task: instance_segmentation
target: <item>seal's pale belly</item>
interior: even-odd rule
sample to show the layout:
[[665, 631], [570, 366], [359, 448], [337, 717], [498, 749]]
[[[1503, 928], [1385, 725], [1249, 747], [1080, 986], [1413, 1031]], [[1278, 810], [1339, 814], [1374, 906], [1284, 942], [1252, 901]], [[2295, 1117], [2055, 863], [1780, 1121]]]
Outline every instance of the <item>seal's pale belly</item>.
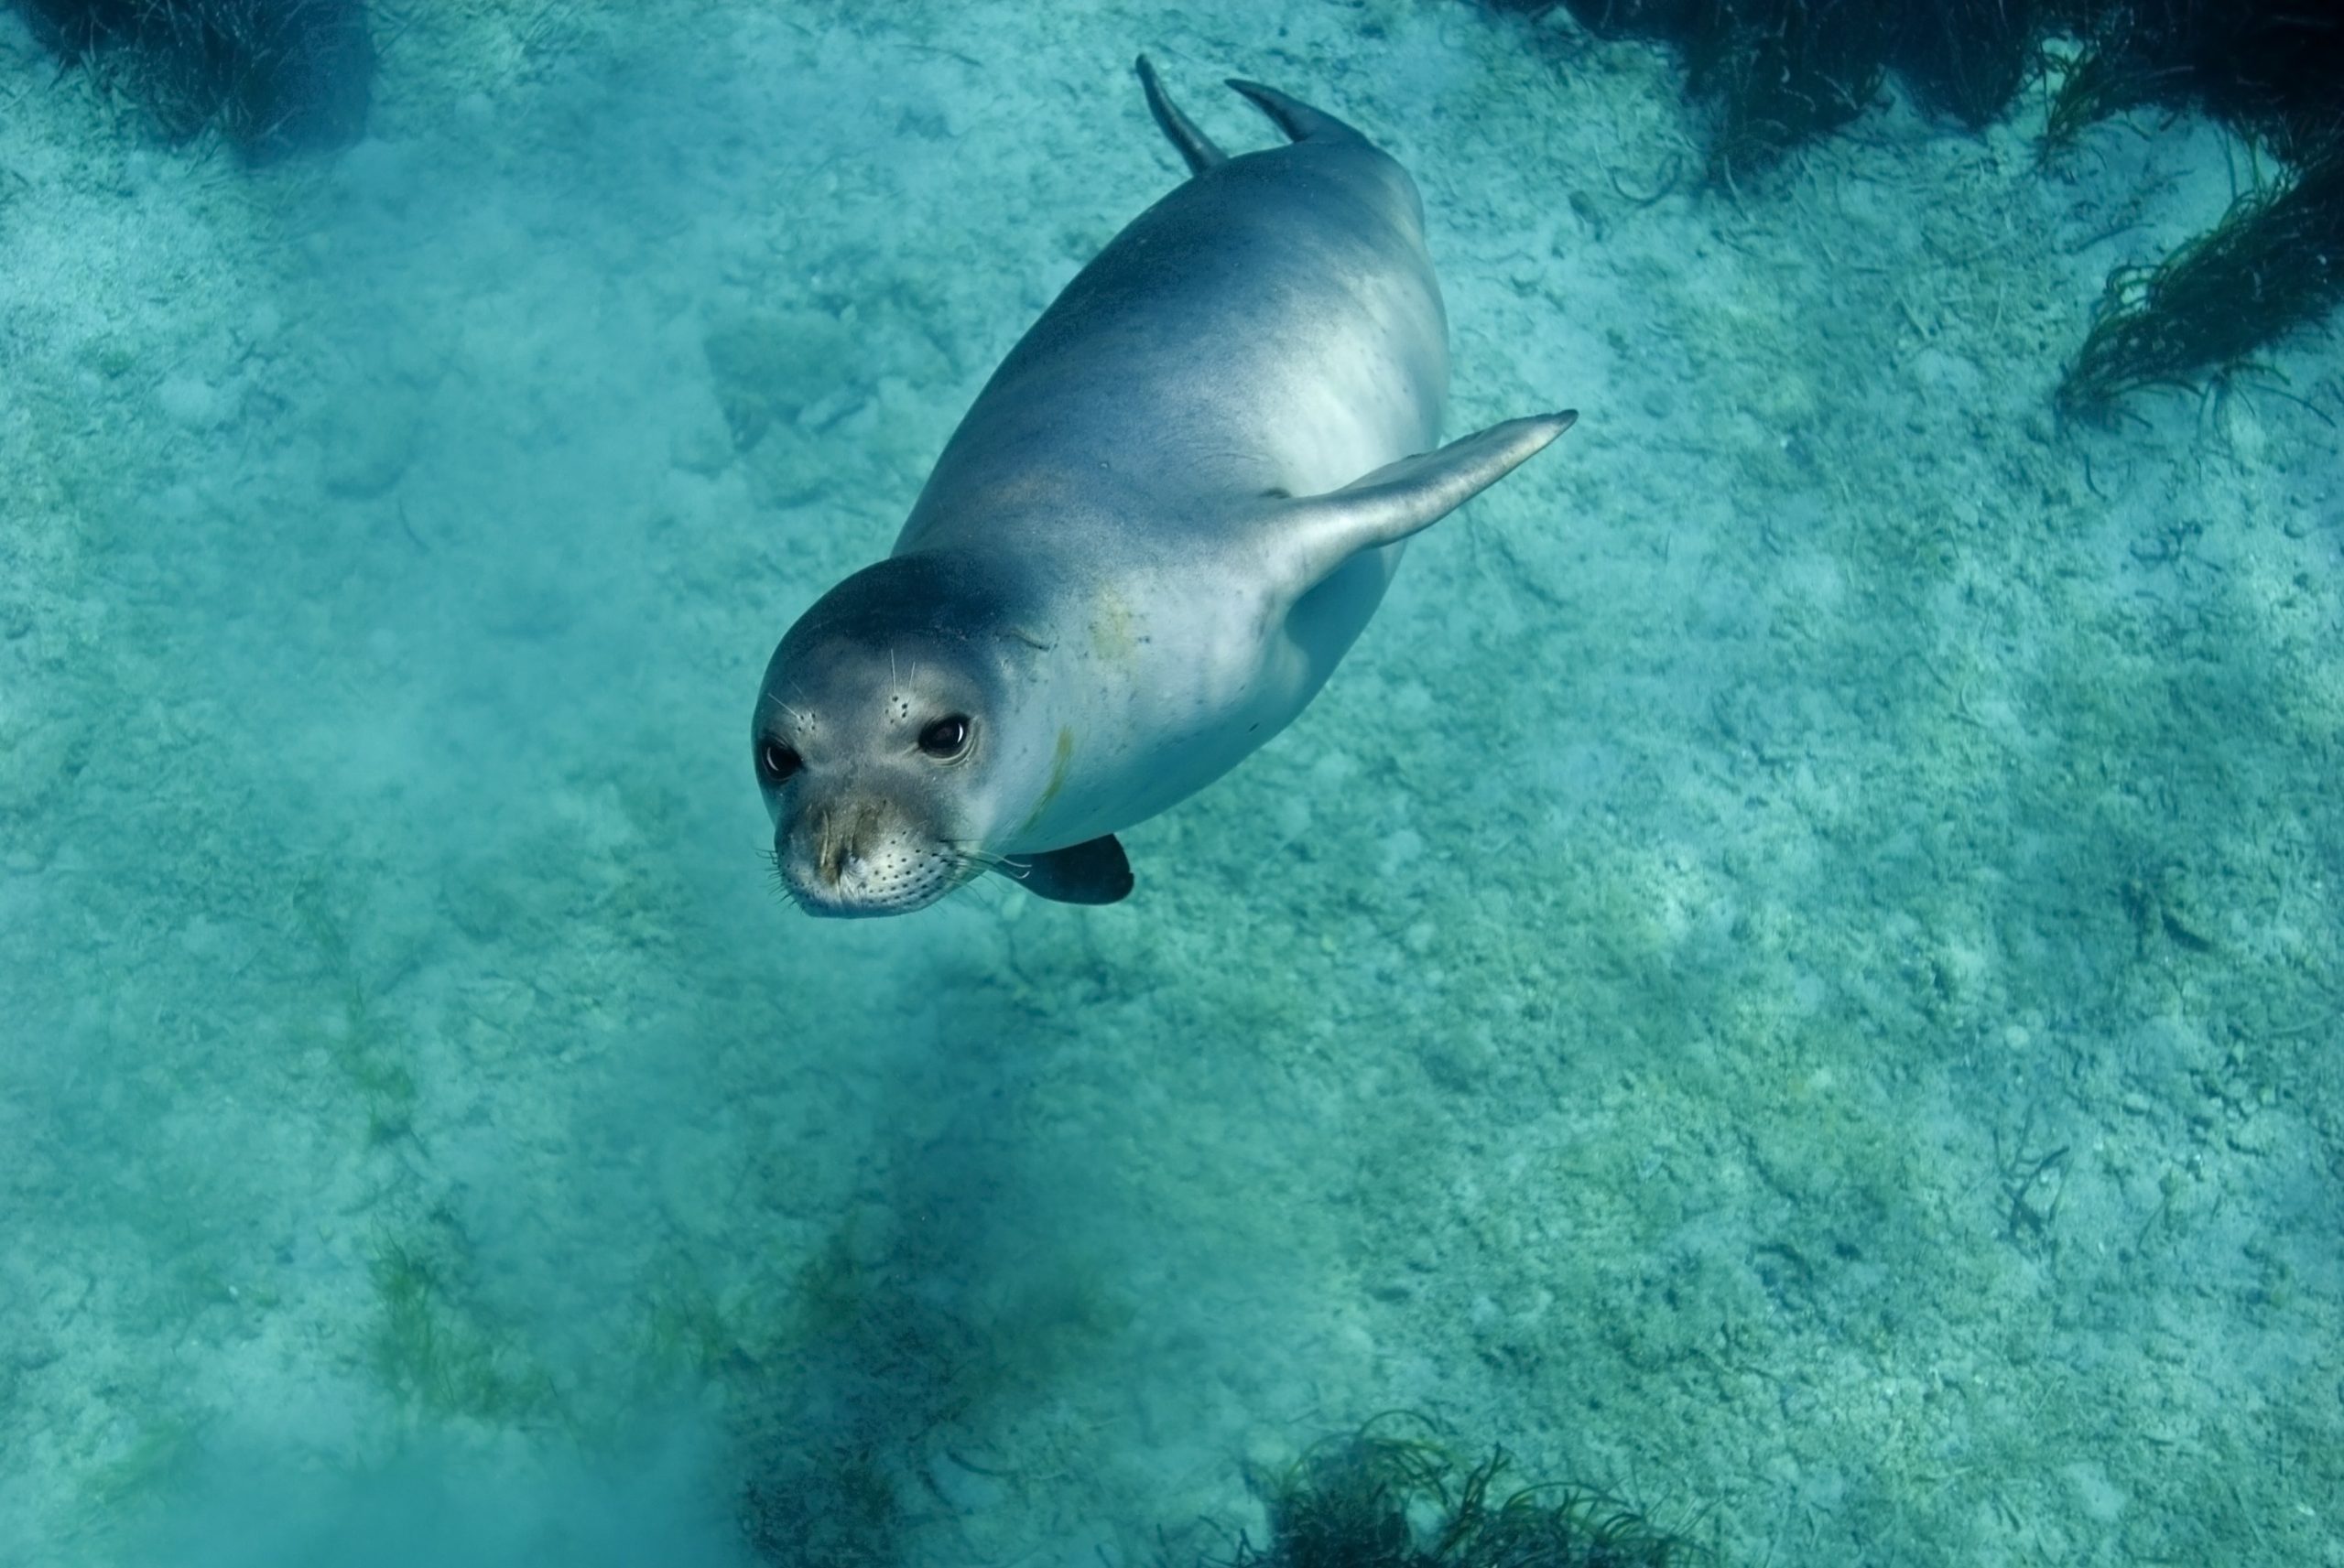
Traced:
[[[1155, 816], [1212, 783], [1292, 721], [1315, 696], [1380, 603], [1401, 547], [1395, 545], [1353, 561], [1273, 626], [1264, 626], [1264, 607], [1233, 582], [1189, 574], [1138, 579], [1140, 608], [1115, 587], [1102, 589], [1091, 611], [1090, 656], [1057, 683], [1052, 706], [1063, 715], [1071, 766], [1046, 809], [1029, 817], [1004, 852], [1015, 854], [1089, 839]], [[1125, 677], [1102, 686], [1094, 676], [1102, 664]]]

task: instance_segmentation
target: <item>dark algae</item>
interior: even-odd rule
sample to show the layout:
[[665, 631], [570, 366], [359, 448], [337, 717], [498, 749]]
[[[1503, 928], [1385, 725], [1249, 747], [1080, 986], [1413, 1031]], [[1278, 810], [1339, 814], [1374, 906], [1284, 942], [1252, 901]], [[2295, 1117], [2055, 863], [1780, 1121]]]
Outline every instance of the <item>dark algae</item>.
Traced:
[[1666, 1568], [1713, 1560], [1691, 1541], [1655, 1527], [1644, 1514], [1604, 1490], [1571, 1484], [1516, 1485], [1510, 1476], [1511, 1457], [1500, 1447], [1477, 1463], [1463, 1463], [1428, 1422], [1411, 1416], [1385, 1416], [1315, 1445], [1287, 1465], [1249, 1476], [1268, 1514], [1267, 1541], [1258, 1545], [1242, 1534], [1227, 1556], [1188, 1560], [1198, 1568]]
[[2282, 177], [2237, 197], [2215, 228], [2192, 238], [2155, 265], [2119, 266], [2110, 276], [2082, 348], [2060, 384], [2056, 399], [2063, 414], [2089, 415], [2107, 411], [2127, 394], [2154, 386], [2187, 386], [2198, 378], [2244, 364], [2267, 345], [2319, 319], [2344, 297], [2344, 146], [2306, 169]]
[[88, 64], [150, 113], [166, 139], [184, 142], [214, 128], [254, 162], [266, 162], [295, 152], [337, 148], [364, 135], [376, 59], [364, 0], [17, 0], [48, 46], [65, 61]]
[[2141, 108], [2198, 109], [2261, 147], [2280, 168], [2235, 197], [2217, 224], [2154, 262], [2123, 264], [2110, 273], [2083, 343], [2055, 395], [2063, 416], [2105, 416], [2129, 394], [2157, 386], [2185, 387], [2243, 366], [2273, 343], [2325, 318], [2344, 293], [2344, 14], [2343, 10], [2259, 1], [2219, 5], [2188, 0], [2139, 0], [2074, 7], [2084, 43], [2050, 99], [2045, 154], [2061, 152], [2095, 122]]
[[2277, 341], [2324, 319], [2344, 291], [2344, 7], [2271, 0], [1490, 0], [1495, 9], [1542, 16], [1559, 9], [1597, 37], [1646, 38], [1673, 45], [1685, 64], [1687, 94], [1705, 112], [1710, 181], [1726, 187], [1850, 123], [1877, 98], [1885, 77], [1897, 76], [1923, 107], [1978, 131], [2000, 117], [2032, 80], [2047, 83], [2040, 156], [2046, 166], [2070, 153], [2092, 124], [2138, 111], [2203, 112], [2250, 142], [2256, 165], [2276, 168], [2236, 197], [2217, 225], [2160, 258], [2114, 267], [2053, 396], [2062, 416], [2105, 417], [2128, 395], [2156, 386], [2186, 386], [2241, 368]]

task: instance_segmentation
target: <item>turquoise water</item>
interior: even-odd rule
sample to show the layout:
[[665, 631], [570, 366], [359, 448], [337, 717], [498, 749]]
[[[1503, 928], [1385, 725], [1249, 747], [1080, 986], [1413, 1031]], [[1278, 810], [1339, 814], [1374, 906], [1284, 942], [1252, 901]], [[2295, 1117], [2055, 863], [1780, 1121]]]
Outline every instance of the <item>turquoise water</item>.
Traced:
[[[2344, 1561], [2344, 375], [2332, 327], [2219, 395], [2149, 397], [2115, 430], [2056, 428], [2049, 395], [2110, 265], [2152, 256], [2222, 210], [2235, 150], [2198, 121], [2107, 125], [2038, 170], [2039, 100], [1974, 138], [1894, 106], [1731, 195], [1679, 181], [1696, 138], [1668, 57], [1436, 4], [1124, 6], [469, 3], [392, 17], [370, 140], [261, 171], [170, 149], [0, 24], [0, 1563], [893, 1564], [1187, 1564], [1262, 1522], [1243, 1472], [1394, 1407], [1623, 1495], [1739, 1563]], [[1416, 174], [1452, 319], [1452, 431], [1561, 404], [1583, 417], [1554, 449], [1416, 543], [1379, 618], [1305, 719], [1212, 791], [1127, 835], [1139, 891], [1100, 911], [1043, 904], [996, 881], [905, 921], [811, 923], [771, 896], [743, 729], [773, 641], [816, 592], [884, 550], [943, 439], [993, 364], [1080, 264], [1179, 175], [1127, 70], [1145, 45], [1205, 129], [1237, 148], [1272, 135], [1217, 79], [1253, 75], [1346, 114]]]

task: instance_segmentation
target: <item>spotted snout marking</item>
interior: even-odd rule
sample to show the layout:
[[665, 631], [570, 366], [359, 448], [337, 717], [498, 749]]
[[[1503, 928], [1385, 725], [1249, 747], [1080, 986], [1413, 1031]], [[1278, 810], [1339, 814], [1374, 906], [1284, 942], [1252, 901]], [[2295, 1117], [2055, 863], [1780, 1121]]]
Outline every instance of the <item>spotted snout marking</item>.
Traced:
[[802, 909], [819, 915], [872, 915], [902, 913], [926, 906], [951, 890], [960, 861], [942, 847], [910, 832], [902, 822], [874, 805], [865, 804], [834, 814], [825, 812], [793, 836], [795, 846], [779, 848], [779, 864], [789, 896]]

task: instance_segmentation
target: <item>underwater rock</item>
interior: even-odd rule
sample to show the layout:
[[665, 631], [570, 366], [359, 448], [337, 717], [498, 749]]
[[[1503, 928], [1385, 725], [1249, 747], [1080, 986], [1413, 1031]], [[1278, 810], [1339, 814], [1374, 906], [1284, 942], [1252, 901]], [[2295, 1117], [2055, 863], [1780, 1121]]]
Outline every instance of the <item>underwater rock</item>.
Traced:
[[796, 309], [777, 312], [745, 312], [714, 323], [705, 334], [702, 344], [716, 395], [735, 447], [743, 451], [754, 447], [774, 426], [794, 423], [804, 410], [833, 391], [841, 365], [852, 362], [854, 346], [848, 330], [833, 317], [816, 310]]

